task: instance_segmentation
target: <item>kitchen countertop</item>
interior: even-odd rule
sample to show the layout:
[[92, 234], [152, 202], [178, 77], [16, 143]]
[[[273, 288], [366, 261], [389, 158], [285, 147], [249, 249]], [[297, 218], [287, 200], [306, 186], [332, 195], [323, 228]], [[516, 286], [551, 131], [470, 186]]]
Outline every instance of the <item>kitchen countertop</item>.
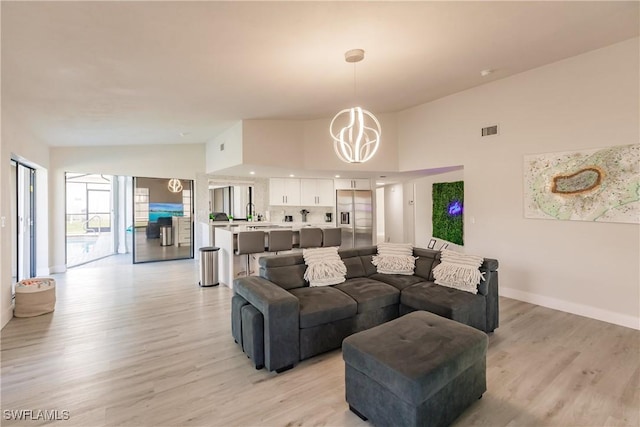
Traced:
[[230, 231], [235, 234], [239, 232], [248, 231], [261, 231], [268, 232], [272, 230], [286, 229], [290, 229], [295, 232], [300, 230], [302, 228], [333, 228], [336, 226], [332, 223], [324, 223], [320, 224], [284, 222], [278, 223], [267, 223], [257, 222], [253, 223], [249, 222], [249, 223], [238, 224], [234, 223], [229, 224], [225, 227], [216, 226], [218, 230]]

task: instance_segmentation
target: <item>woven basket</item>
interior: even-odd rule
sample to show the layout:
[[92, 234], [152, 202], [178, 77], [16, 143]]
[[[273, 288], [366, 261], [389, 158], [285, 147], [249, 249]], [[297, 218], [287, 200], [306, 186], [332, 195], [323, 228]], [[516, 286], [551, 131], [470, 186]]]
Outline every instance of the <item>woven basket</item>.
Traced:
[[23, 280], [17, 283], [15, 289], [15, 300], [14, 317], [33, 317], [52, 312], [55, 308], [56, 297], [55, 290], [55, 280], [50, 278], [33, 278]]

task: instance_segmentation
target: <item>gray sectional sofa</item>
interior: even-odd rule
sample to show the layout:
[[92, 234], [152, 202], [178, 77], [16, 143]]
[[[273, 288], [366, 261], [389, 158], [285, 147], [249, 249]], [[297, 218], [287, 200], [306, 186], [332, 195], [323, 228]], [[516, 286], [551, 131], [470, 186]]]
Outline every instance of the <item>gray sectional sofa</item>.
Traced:
[[343, 339], [352, 334], [378, 325], [413, 311], [424, 310], [468, 325], [488, 333], [498, 327], [498, 260], [485, 258], [479, 270], [484, 272], [484, 279], [478, 286], [478, 293], [474, 294], [435, 284], [432, 271], [440, 262], [440, 252], [415, 247], [412, 254], [417, 257], [414, 275], [379, 274], [371, 261], [377, 250], [376, 246], [341, 250], [339, 254], [347, 267], [346, 282], [336, 285], [312, 288], [303, 278], [306, 267], [302, 254], [277, 255], [260, 258], [260, 275], [234, 279], [232, 305], [232, 335], [258, 368], [266, 367], [270, 371], [281, 372], [292, 367], [300, 361], [341, 346]]

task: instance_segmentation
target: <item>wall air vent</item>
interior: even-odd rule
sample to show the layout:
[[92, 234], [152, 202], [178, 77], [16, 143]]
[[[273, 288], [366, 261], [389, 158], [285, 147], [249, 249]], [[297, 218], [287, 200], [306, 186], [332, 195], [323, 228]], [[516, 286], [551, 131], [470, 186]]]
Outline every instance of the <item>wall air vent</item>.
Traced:
[[220, 145], [220, 151], [224, 151], [225, 147], [225, 145], [226, 144], [222, 143]]
[[483, 127], [481, 131], [481, 135], [482, 137], [487, 136], [497, 135], [498, 133], [498, 125], [491, 125], [493, 126]]

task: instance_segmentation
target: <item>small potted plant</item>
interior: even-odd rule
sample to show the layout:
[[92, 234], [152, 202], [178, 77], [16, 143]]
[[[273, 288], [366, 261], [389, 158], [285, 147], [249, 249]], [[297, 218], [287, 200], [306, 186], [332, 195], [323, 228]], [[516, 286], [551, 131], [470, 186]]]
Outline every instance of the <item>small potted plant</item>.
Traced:
[[233, 222], [233, 217], [232, 215], [228, 215], [229, 222]]

